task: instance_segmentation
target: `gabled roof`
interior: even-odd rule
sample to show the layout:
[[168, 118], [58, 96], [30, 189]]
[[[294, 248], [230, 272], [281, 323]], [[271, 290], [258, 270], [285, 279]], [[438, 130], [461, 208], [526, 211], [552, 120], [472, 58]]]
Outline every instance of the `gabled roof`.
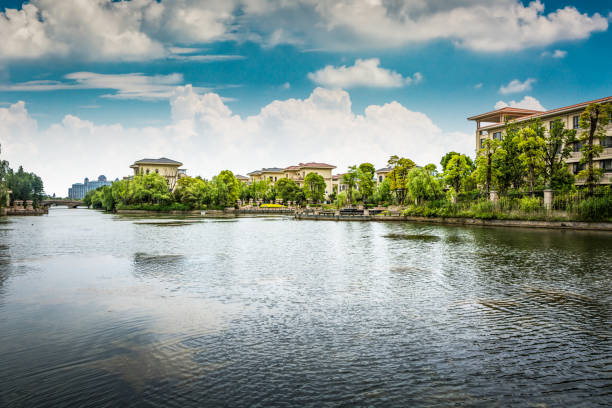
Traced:
[[386, 167], [376, 170], [376, 173], [388, 173], [392, 171], [393, 169], [390, 167]]
[[161, 158], [155, 159], [147, 158], [136, 161], [134, 164], [164, 164], [182, 166], [182, 164], [183, 163], [163, 157]]
[[235, 177], [236, 179], [243, 180], [248, 180], [248, 177], [238, 174], [236, 174]]
[[285, 168], [284, 171], [297, 170], [301, 169], [300, 168], [299, 166], [289, 166]]

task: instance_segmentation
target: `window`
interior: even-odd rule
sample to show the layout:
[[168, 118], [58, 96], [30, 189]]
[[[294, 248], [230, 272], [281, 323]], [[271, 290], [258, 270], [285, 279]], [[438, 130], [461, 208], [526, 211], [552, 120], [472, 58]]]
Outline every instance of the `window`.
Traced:
[[606, 136], [602, 141], [602, 145], [605, 147], [612, 147], [612, 136]]
[[572, 119], [573, 125], [573, 129], [579, 129], [579, 115], [574, 115]]
[[488, 135], [488, 131], [484, 130], [482, 130], [478, 133], [482, 136], [485, 135]]
[[383, 177], [381, 174], [379, 177], [379, 182], [382, 182], [383, 181]]
[[480, 147], [481, 149], [484, 148], [484, 141], [485, 139], [483, 138], [481, 139], [480, 140]]
[[493, 139], [500, 140], [501, 142], [502, 138], [502, 132], [495, 132], [493, 135]]
[[578, 174], [578, 173], [586, 168], [586, 164], [574, 163], [574, 174]]
[[584, 145], [580, 142], [578, 141], [573, 143], [573, 151], [576, 152], [580, 152], [580, 151], [583, 146]]
[[550, 121], [549, 124], [549, 130], [552, 130], [554, 121]]
[[604, 171], [604, 172], [608, 173], [612, 172], [612, 159], [601, 160], [601, 167]]
[[146, 171], [146, 174], [149, 174], [150, 170], [148, 168]]
[[158, 174], [159, 174], [159, 169], [155, 169], [155, 173]]

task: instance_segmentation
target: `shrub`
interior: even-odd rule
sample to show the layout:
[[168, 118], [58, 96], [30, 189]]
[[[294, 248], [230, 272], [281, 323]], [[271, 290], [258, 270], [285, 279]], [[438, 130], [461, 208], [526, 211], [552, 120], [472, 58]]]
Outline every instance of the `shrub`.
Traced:
[[524, 197], [519, 200], [519, 209], [524, 212], [535, 212], [541, 209], [542, 207], [541, 203], [539, 198], [533, 197]]
[[574, 210], [578, 219], [586, 221], [604, 221], [612, 219], [612, 195], [606, 195], [599, 197], [592, 197], [585, 199], [574, 206]]
[[285, 206], [280, 204], [261, 204], [260, 208], [285, 208]]

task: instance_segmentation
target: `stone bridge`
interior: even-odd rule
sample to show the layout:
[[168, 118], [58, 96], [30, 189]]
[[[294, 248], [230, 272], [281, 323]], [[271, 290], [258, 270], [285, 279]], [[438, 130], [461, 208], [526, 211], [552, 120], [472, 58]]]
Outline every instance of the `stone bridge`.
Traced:
[[50, 200], [43, 200], [41, 204], [45, 207], [54, 206], [66, 206], [69, 208], [77, 208], [78, 206], [82, 206], [86, 205], [81, 201], [75, 200], [72, 200], [48, 199]]

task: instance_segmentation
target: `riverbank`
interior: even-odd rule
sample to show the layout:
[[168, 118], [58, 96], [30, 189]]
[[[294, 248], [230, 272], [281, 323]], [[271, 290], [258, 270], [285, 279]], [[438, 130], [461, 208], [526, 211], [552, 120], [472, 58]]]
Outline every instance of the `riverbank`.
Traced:
[[464, 218], [442, 217], [425, 217], [394, 215], [337, 215], [296, 213], [295, 218], [299, 220], [334, 221], [374, 221], [385, 222], [396, 221], [443, 224], [467, 226], [517, 227], [526, 228], [538, 228], [555, 229], [578, 230], [607, 231], [612, 232], [612, 223], [604, 222], [551, 221], [527, 220], [510, 220], [488, 219]]
[[48, 207], [43, 208], [29, 209], [16, 209], [12, 207], [4, 208], [0, 209], [0, 216], [38, 216], [48, 214]]

